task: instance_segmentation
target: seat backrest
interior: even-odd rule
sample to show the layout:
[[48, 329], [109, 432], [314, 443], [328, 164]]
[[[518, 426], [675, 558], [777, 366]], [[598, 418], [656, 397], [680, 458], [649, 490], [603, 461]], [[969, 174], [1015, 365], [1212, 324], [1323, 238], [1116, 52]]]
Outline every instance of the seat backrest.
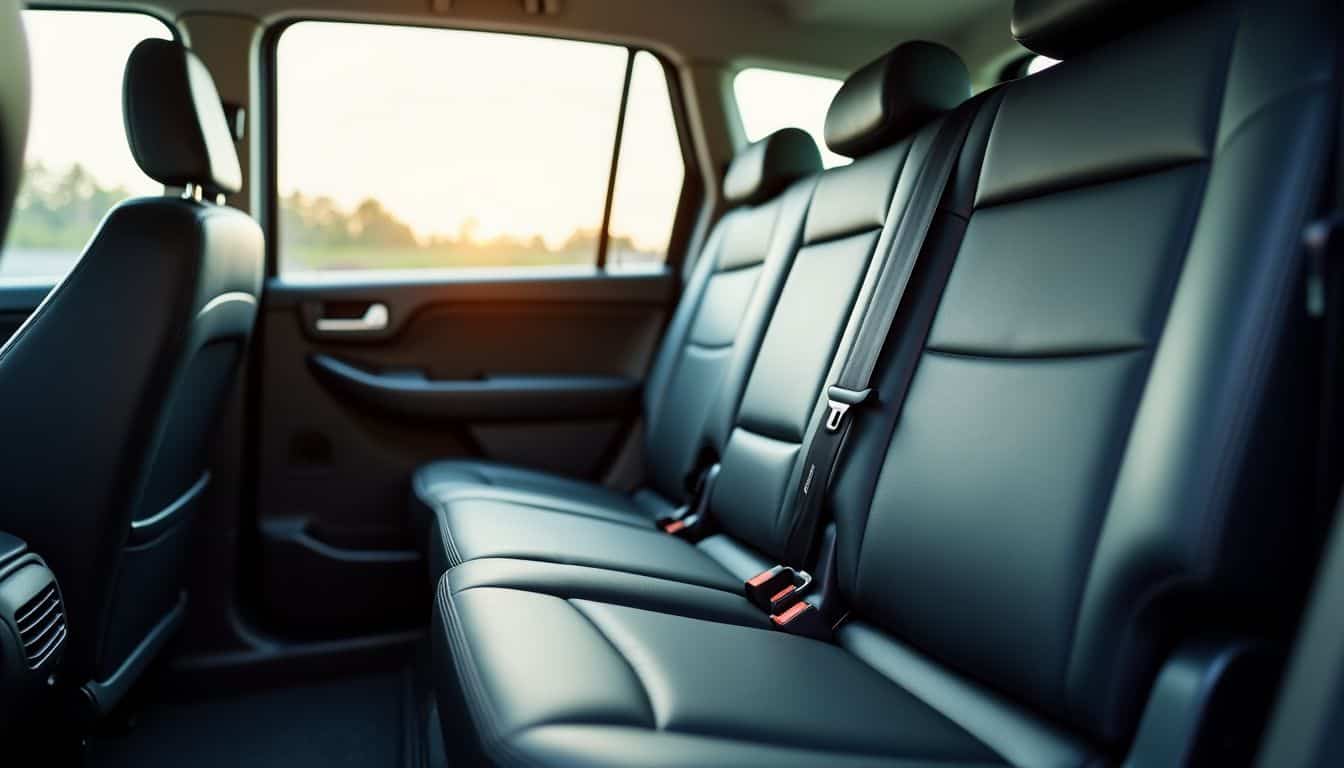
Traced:
[[777, 561], [782, 558], [792, 522], [781, 512], [792, 509], [806, 437], [817, 428], [822, 410], [819, 395], [862, 310], [863, 295], [870, 291], [936, 131], [930, 120], [962, 103], [970, 94], [969, 74], [962, 60], [948, 48], [931, 42], [905, 43], [852, 75], [837, 93], [826, 119], [826, 141], [832, 150], [853, 157], [853, 164], [826, 170], [818, 180], [806, 218], [802, 240], [749, 374], [746, 387], [726, 441], [719, 476], [709, 503], [714, 520], [727, 534]]
[[187, 520], [205, 490], [208, 437], [251, 332], [261, 280], [264, 239], [252, 218], [222, 204], [222, 196], [240, 189], [242, 172], [211, 76], [195, 55], [177, 42], [147, 39], [132, 52], [125, 74], [124, 101], [127, 134], [135, 160], [149, 176], [184, 193], [125, 201], [110, 212], [70, 273], [0, 351], [0, 400], [8, 445], [16, 447], [0, 466], [4, 503], [0, 527], [22, 537], [51, 564], [62, 586], [69, 616], [68, 672], [78, 681], [108, 678], [179, 600], [180, 582], [174, 570], [181, 559]]
[[30, 95], [29, 66], [26, 41], [20, 16], [20, 4], [14, 0], [0, 0], [0, 247], [3, 243], [20, 179], [29, 121]]
[[[1263, 633], [1295, 602], [1297, 539], [1309, 528], [1310, 350], [1305, 348], [1300, 232], [1319, 201], [1331, 122], [1337, 3], [1313, 0], [1250, 0], [1201, 4], [1019, 1], [1014, 27], [1028, 45], [1066, 60], [1050, 70], [1006, 85], [984, 101], [923, 262], [949, 275], [924, 297], [922, 311], [935, 312], [928, 339], [892, 339], [874, 408], [857, 421], [831, 499], [838, 529], [840, 583], [853, 616], [842, 642], [873, 626], [1102, 746], [1118, 747], [1130, 736], [1164, 654], [1189, 632]], [[901, 358], [918, 361], [906, 400], [894, 409], [886, 397]]]
[[801, 129], [786, 128], [746, 147], [732, 162], [723, 181], [723, 197], [729, 208], [713, 228], [687, 284], [647, 381], [644, 403], [646, 478], [650, 486], [668, 499], [680, 502], [687, 494], [687, 479], [704, 455], [718, 456], [723, 426], [707, 420], [723, 421], [727, 409], [715, 406], [739, 399], [744, 377], [726, 375], [734, 359], [753, 359], [763, 325], [792, 261], [811, 189], [811, 178], [821, 170], [820, 154], [814, 140]]

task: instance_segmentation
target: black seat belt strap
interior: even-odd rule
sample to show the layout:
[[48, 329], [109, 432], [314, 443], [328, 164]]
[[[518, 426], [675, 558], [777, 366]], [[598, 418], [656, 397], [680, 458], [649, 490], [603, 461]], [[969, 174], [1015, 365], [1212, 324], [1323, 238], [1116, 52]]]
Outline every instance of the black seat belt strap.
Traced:
[[827, 389], [827, 412], [805, 449], [806, 460], [794, 507], [793, 525], [787, 547], [789, 562], [800, 562], [805, 558], [820, 517], [823, 498], [850, 422], [849, 411], [869, 399], [871, 379], [945, 192], [956, 166], [980, 100], [976, 100], [948, 116], [936, 135], [884, 258], [875, 286], [836, 382]]

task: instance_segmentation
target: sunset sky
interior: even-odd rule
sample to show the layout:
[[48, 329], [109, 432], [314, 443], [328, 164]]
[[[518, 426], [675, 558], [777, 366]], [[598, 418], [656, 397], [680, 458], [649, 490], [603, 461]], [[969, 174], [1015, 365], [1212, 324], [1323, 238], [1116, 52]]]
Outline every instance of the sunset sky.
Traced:
[[163, 189], [141, 173], [129, 152], [122, 118], [122, 80], [129, 42], [149, 37], [170, 37], [167, 27], [155, 19], [140, 13], [103, 13], [91, 20], [87, 13], [42, 11], [25, 13], [24, 18], [30, 46], [33, 73], [32, 110], [27, 151], [28, 162], [41, 161], [61, 169], [78, 160], [105, 186], [125, 186], [134, 194], [153, 194]]
[[[475, 220], [478, 237], [541, 235], [551, 246], [561, 244], [576, 228], [597, 229], [605, 196], [626, 51], [621, 47], [483, 33], [305, 21], [283, 35], [278, 54], [279, 136], [277, 157], [280, 191], [330, 196], [348, 208], [372, 196], [423, 236], [456, 234], [466, 220]], [[152, 194], [161, 189], [137, 169], [127, 147], [120, 107], [122, 73], [131, 40], [170, 36], [160, 21], [135, 13], [88, 14], [43, 12], [26, 14], [34, 71], [34, 105], [27, 159], [62, 169], [78, 160], [105, 186], [123, 185], [134, 194]], [[652, 56], [637, 58], [613, 216], [613, 233], [631, 236], [642, 248], [665, 247], [683, 171], [662, 73]], [[79, 51], [80, 66], [71, 66], [71, 51]]]
[[[477, 221], [479, 237], [540, 235], [553, 246], [562, 242], [577, 228], [597, 229], [601, 222], [626, 56], [622, 47], [488, 33], [306, 21], [291, 28], [280, 39], [278, 55], [278, 169], [280, 190], [328, 194], [348, 206], [367, 196], [376, 197], [421, 234], [454, 234], [468, 217]], [[649, 58], [634, 80], [612, 228], [616, 234], [630, 234], [641, 247], [664, 248], [681, 181], [682, 165], [661, 73]]]
[[[347, 209], [372, 196], [423, 237], [455, 234], [470, 220], [478, 238], [540, 236], [556, 247], [577, 229], [597, 229], [601, 221], [626, 52], [617, 46], [468, 31], [303, 21], [282, 34], [278, 52], [278, 170], [280, 191], [331, 196]], [[122, 185], [135, 194], [152, 194], [161, 189], [137, 169], [127, 148], [120, 108], [122, 73], [130, 44], [145, 37], [169, 37], [168, 30], [154, 18], [134, 13], [81, 14], [43, 11], [26, 13], [34, 70], [34, 104], [28, 158], [61, 169], [78, 160], [105, 186]], [[641, 249], [660, 251], [665, 247], [684, 172], [661, 68], [652, 56], [642, 53], [636, 60], [612, 221], [612, 234], [630, 236]], [[736, 82], [747, 136], [752, 139], [795, 122], [820, 137], [824, 112], [839, 82], [749, 69]], [[72, 51], [78, 51], [80, 66], [71, 66]], [[845, 161], [827, 154], [828, 166]]]

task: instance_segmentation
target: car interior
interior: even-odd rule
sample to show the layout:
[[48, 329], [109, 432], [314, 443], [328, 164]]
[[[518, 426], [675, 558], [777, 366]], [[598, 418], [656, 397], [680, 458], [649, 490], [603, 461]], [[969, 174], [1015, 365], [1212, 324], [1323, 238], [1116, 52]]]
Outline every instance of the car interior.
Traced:
[[832, 766], [1079, 768], [1101, 766], [1344, 766], [1344, 354], [1344, 7], [1332, 0], [241, 0], [0, 0], [0, 678], [0, 766]]

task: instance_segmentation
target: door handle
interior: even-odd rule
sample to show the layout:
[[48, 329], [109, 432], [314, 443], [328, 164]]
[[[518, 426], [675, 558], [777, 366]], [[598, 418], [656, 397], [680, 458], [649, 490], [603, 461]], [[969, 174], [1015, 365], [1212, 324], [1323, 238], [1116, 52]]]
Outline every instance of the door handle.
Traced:
[[386, 304], [379, 302], [369, 305], [362, 317], [353, 318], [317, 318], [315, 325], [317, 331], [325, 333], [366, 333], [386, 330], [389, 324], [389, 311]]

